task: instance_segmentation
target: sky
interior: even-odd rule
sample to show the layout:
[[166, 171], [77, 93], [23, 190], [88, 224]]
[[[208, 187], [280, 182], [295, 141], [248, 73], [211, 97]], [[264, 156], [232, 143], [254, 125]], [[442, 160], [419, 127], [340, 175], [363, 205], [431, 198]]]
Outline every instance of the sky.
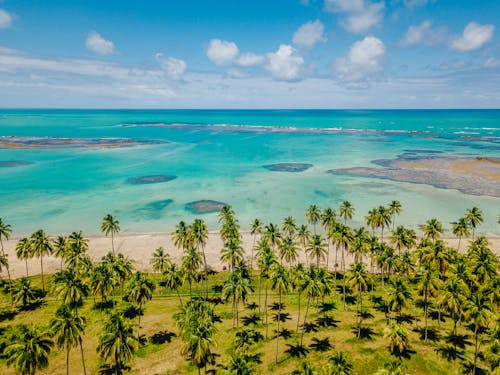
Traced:
[[237, 0], [70, 0], [0, 0], [0, 108], [372, 108], [500, 108], [500, 1], [496, 0]]

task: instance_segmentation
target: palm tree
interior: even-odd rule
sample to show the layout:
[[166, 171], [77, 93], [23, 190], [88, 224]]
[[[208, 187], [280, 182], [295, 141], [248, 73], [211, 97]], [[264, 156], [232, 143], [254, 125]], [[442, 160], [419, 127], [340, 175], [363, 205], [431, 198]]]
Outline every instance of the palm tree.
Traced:
[[163, 275], [165, 284], [166, 287], [171, 290], [175, 290], [178, 296], [181, 307], [182, 305], [182, 299], [180, 295], [179, 290], [183, 283], [183, 276], [181, 270], [180, 271], [175, 263], [170, 263], [168, 267], [165, 270]]
[[16, 370], [19, 374], [34, 375], [37, 370], [46, 368], [48, 365], [48, 359], [53, 343], [48, 333], [35, 326], [20, 325], [16, 330], [16, 334], [13, 337], [13, 341], [6, 347], [4, 352], [8, 365], [14, 365]]
[[102, 359], [106, 360], [110, 359], [113, 361], [116, 375], [121, 375], [123, 366], [132, 356], [137, 346], [137, 342], [135, 338], [132, 325], [118, 312], [112, 312], [104, 324], [103, 331], [99, 339], [97, 348], [97, 352]]
[[19, 260], [23, 260], [25, 261], [26, 273], [26, 277], [30, 276], [29, 275], [28, 268], [28, 261], [32, 256], [31, 245], [30, 240], [26, 237], [22, 237], [18, 242], [15, 247], [16, 255]]
[[184, 279], [188, 281], [189, 285], [190, 296], [192, 297], [192, 285], [193, 281], [197, 281], [198, 277], [199, 270], [202, 262], [201, 255], [195, 247], [189, 247], [184, 253], [182, 260], [182, 267]]
[[90, 282], [91, 290], [94, 296], [101, 295], [101, 306], [107, 302], [107, 297], [112, 294], [115, 288], [119, 283], [117, 276], [111, 268], [107, 263], [102, 262], [95, 265], [92, 269], [90, 275]]
[[365, 217], [365, 221], [367, 226], [371, 228], [373, 237], [375, 234], [375, 230], [378, 226], [378, 213], [377, 208], [375, 208], [373, 209], [368, 211], [368, 213]]
[[55, 317], [51, 322], [51, 332], [59, 348], [65, 348], [66, 352], [66, 374], [69, 375], [69, 354], [71, 347], [79, 345], [81, 353], [84, 374], [86, 374], [85, 362], [84, 359], [82, 341], [82, 337], [84, 333], [86, 323], [84, 318], [79, 316], [66, 305], [63, 305], [57, 309]]
[[137, 340], [140, 343], [140, 318], [142, 314], [142, 308], [144, 304], [148, 301], [152, 299], [153, 293], [155, 286], [154, 282], [145, 274], [139, 271], [137, 271], [133, 276], [129, 284], [128, 289], [128, 300], [138, 305], [139, 310], [138, 317]]
[[294, 237], [296, 230], [297, 232], [298, 227], [296, 223], [295, 218], [291, 216], [289, 216], [284, 219], [282, 227], [283, 232], [286, 237]]
[[251, 273], [253, 269], [253, 265], [254, 251], [257, 235], [261, 235], [262, 233], [263, 225], [261, 220], [257, 218], [252, 222], [251, 227], [251, 235], [253, 235], [253, 242], [251, 251], [250, 268]]
[[343, 304], [344, 310], [346, 307], [346, 293], [345, 260], [345, 256], [348, 252], [349, 247], [353, 239], [353, 235], [351, 229], [347, 226], [343, 224], [339, 223], [335, 226], [335, 232], [333, 233], [333, 237], [336, 244], [338, 246], [341, 248], [341, 267], [343, 274], [344, 272], [343, 279]]
[[34, 256], [40, 257], [41, 266], [42, 288], [42, 292], [45, 293], [44, 283], [43, 262], [43, 255], [50, 255], [52, 251], [52, 246], [48, 237], [43, 230], [40, 229], [31, 236], [31, 248]]
[[38, 300], [38, 293], [36, 289], [32, 287], [30, 279], [24, 277], [17, 280], [17, 281], [12, 288], [13, 303], [17, 303], [21, 302], [22, 307], [24, 308], [32, 304]]
[[197, 248], [198, 252], [201, 248], [201, 250], [203, 257], [203, 261], [205, 284], [205, 298], [208, 298], [208, 278], [207, 263], [205, 251], [205, 247], [208, 239], [208, 229], [205, 222], [200, 219], [195, 219], [190, 228], [190, 237], [193, 244]]
[[460, 247], [461, 239], [464, 237], [468, 237], [470, 234], [470, 227], [469, 222], [468, 222], [466, 217], [462, 217], [456, 222], [451, 223], [452, 225], [452, 231], [454, 235], [458, 237], [459, 241], [458, 242], [457, 251], [460, 251]]
[[175, 231], [171, 233], [172, 241], [173, 241], [175, 246], [181, 250], [185, 250], [190, 247], [190, 243], [191, 239], [189, 235], [189, 228], [184, 221], [180, 221], [175, 227]]
[[347, 225], [347, 221], [348, 219], [352, 219], [355, 213], [355, 209], [349, 201], [343, 201], [339, 208], [339, 216], [344, 219], [344, 225]]
[[83, 299], [88, 296], [90, 292], [90, 288], [83, 275], [71, 270], [58, 271], [54, 276], [53, 281], [54, 287], [52, 292], [60, 298], [62, 303], [71, 307], [76, 308], [82, 305]]
[[427, 342], [428, 334], [428, 313], [429, 297], [435, 296], [440, 286], [440, 281], [439, 276], [435, 269], [430, 266], [425, 266], [421, 272], [418, 276], [418, 285], [417, 283], [418, 292], [422, 294], [424, 301], [424, 319], [425, 323], [424, 334], [424, 341]]
[[314, 235], [313, 235], [306, 249], [306, 251], [311, 259], [311, 260], [316, 259], [316, 266], [319, 267], [320, 261], [325, 259], [325, 256], [327, 252], [325, 248], [325, 244], [321, 235], [317, 234], [316, 234]]
[[396, 277], [391, 280], [391, 291], [389, 294], [389, 307], [390, 311], [396, 312], [400, 315], [403, 308], [407, 305], [408, 301], [412, 299], [411, 292], [408, 285], [405, 280], [401, 277]]
[[53, 255], [60, 258], [61, 261], [60, 266], [60, 270], [62, 270], [64, 260], [67, 255], [68, 251], [68, 246], [66, 237], [62, 236], [58, 236], [53, 242]]
[[233, 328], [234, 326], [234, 321], [236, 324], [236, 328], [238, 328], [239, 321], [238, 314], [239, 302], [246, 302], [248, 294], [252, 291], [249, 278], [244, 274], [247, 272], [244, 267], [238, 267], [237, 269], [229, 273], [227, 280], [224, 284], [222, 292], [222, 296], [225, 300], [232, 299], [233, 321]]
[[276, 350], [275, 361], [277, 365], [278, 355], [280, 330], [281, 312], [281, 307], [282, 295], [287, 293], [289, 286], [290, 282], [288, 272], [286, 268], [281, 265], [277, 263], [271, 266], [270, 273], [271, 285], [272, 289], [278, 292], [279, 296], [279, 300], [277, 320]]
[[281, 243], [279, 247], [280, 259], [283, 260], [283, 259], [287, 262], [289, 266], [297, 260], [298, 254], [298, 247], [297, 245], [292, 238], [287, 236], [284, 239]]
[[389, 207], [388, 205], [390, 215], [392, 215], [392, 223], [393, 225], [392, 230], [394, 230], [395, 220], [396, 215], [400, 215], [400, 214], [402, 211], [402, 207], [401, 203], [397, 200], [394, 200], [390, 202]]
[[472, 324], [474, 328], [474, 339], [475, 343], [474, 350], [473, 371], [473, 375], [476, 375], [477, 361], [479, 350], [479, 340], [480, 330], [485, 327], [492, 319], [492, 314], [490, 305], [487, 299], [486, 299], [482, 290], [478, 290], [473, 293], [465, 306], [465, 314], [466, 320]]
[[[12, 230], [11, 225], [5, 222], [4, 222], [2, 218], [0, 218], [0, 244], [1, 254], [4, 259], [7, 259], [7, 255], [5, 253], [3, 243], [3, 239], [7, 240], [9, 239], [12, 232]], [[8, 262], [5, 262], [5, 267], [8, 275], [9, 283], [9, 290], [11, 290], [11, 278], [9, 266]]]
[[163, 247], [158, 247], [153, 254], [150, 264], [152, 265], [153, 271], [163, 274], [171, 263], [170, 255], [164, 251]]
[[315, 204], [309, 206], [306, 210], [306, 216], [308, 223], [313, 224], [314, 235], [315, 233], [316, 235], [316, 224], [320, 221], [321, 217], [321, 211]]
[[356, 309], [357, 317], [357, 337], [360, 338], [361, 334], [362, 308], [362, 292], [366, 291], [368, 287], [369, 279], [368, 275], [365, 269], [364, 263], [360, 262], [356, 262], [351, 267], [351, 273], [347, 281], [348, 285], [356, 291], [357, 299]]
[[328, 375], [350, 375], [353, 371], [354, 368], [352, 362], [348, 359], [346, 354], [343, 352], [336, 352], [331, 358], [330, 356], [327, 372]]
[[434, 218], [427, 220], [425, 224], [422, 227], [423, 232], [426, 238], [432, 240], [433, 242], [437, 242], [436, 241], [444, 231], [442, 225], [442, 223], [438, 220]]
[[473, 233], [472, 241], [473, 239], [473, 242], [475, 238], [476, 228], [479, 224], [483, 222], [483, 214], [481, 210], [477, 207], [473, 207], [472, 209], [467, 209], [465, 217], [470, 227], [472, 227]]
[[398, 254], [400, 254], [402, 249], [406, 249], [408, 250], [412, 248], [416, 245], [417, 236], [414, 230], [405, 228], [404, 226], [398, 226], [394, 231], [393, 229], [390, 239], [391, 243], [395, 246], [398, 251]]
[[306, 276], [304, 280], [303, 289], [304, 293], [307, 298], [306, 307], [302, 329], [300, 345], [303, 345], [303, 340], [308, 313], [311, 300], [320, 296], [322, 291], [322, 281], [320, 278], [319, 268], [314, 266], [310, 266]]
[[268, 282], [271, 266], [276, 263], [276, 256], [273, 251], [266, 237], [263, 237], [259, 242], [257, 246], [258, 250], [257, 257], [258, 255], [258, 263], [260, 272], [259, 279], [259, 309], [260, 307], [260, 302], [261, 288], [262, 280], [264, 279], [265, 288], [264, 307], [265, 316], [266, 332], [266, 340], [268, 336], [268, 317], [267, 306], [268, 286]]
[[282, 237], [279, 228], [276, 224], [272, 223], [269, 223], [269, 224], [265, 226], [265, 230], [264, 235], [267, 239], [270, 245], [275, 249], [278, 247], [281, 241]]
[[398, 323], [394, 320], [390, 320], [388, 325], [384, 328], [384, 337], [390, 339], [390, 349], [391, 353], [400, 355], [404, 353], [408, 348], [408, 339], [409, 333], [403, 325]]
[[101, 231], [107, 236], [111, 233], [112, 249], [113, 254], [115, 254], [114, 243], [114, 236], [118, 234], [120, 230], [120, 228], [119, 221], [112, 216], [111, 214], [107, 214], [103, 219], [102, 223], [101, 224]]
[[461, 279], [454, 275], [452, 275], [444, 282], [439, 300], [439, 305], [445, 308], [450, 313], [454, 323], [452, 334], [455, 338], [457, 335], [457, 326], [458, 320], [462, 318], [463, 308], [467, 300], [468, 288], [465, 282]]
[[229, 241], [225, 243], [223, 248], [221, 250], [221, 260], [229, 265], [230, 270], [232, 270], [239, 264], [243, 262], [244, 258], [244, 253], [239, 240], [234, 240], [230, 239]]
[[376, 223], [378, 228], [381, 228], [381, 242], [384, 242], [384, 228], [389, 226], [391, 222], [391, 215], [390, 210], [383, 206], [379, 206], [377, 210], [377, 214], [375, 217]]

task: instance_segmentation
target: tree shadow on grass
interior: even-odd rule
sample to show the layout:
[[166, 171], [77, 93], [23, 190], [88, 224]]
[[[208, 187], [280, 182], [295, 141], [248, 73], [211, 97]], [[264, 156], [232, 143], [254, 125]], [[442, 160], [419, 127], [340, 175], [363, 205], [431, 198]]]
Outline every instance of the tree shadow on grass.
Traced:
[[[361, 327], [360, 332], [359, 339], [369, 340], [373, 340], [373, 336], [377, 336], [377, 334], [372, 328], [368, 327]], [[358, 331], [357, 327], [355, 327], [351, 330], [353, 334], [358, 335]]]
[[337, 327], [340, 321], [333, 318], [329, 316], [324, 316], [316, 319], [315, 321], [318, 327]]
[[297, 358], [306, 357], [309, 351], [310, 350], [305, 347], [299, 343], [295, 345], [291, 344], [286, 344], [288, 347], [288, 349], [284, 351], [291, 356], [293, 358]]
[[287, 320], [291, 320], [290, 314], [286, 312], [282, 312], [279, 314], [277, 314], [273, 316], [273, 320], [276, 321], [279, 319], [281, 323], [282, 322], [286, 322]]
[[176, 334], [172, 332], [166, 331], [160, 331], [150, 336], [149, 341], [153, 344], [159, 344], [170, 343], [172, 340], [172, 338], [176, 337]]
[[466, 345], [470, 345], [473, 343], [467, 339], [469, 339], [469, 335], [458, 335], [451, 334], [445, 337], [446, 342], [454, 346], [458, 347], [462, 349], [465, 349]]
[[261, 319], [258, 313], [253, 312], [248, 316], [244, 316], [241, 320], [244, 326], [249, 326], [250, 324], [255, 325], [259, 324], [259, 323]]
[[319, 339], [313, 336], [312, 340], [313, 342], [309, 347], [314, 350], [318, 352], [325, 352], [333, 348], [332, 344], [330, 342], [328, 337], [324, 339]]
[[[279, 336], [280, 337], [284, 338], [285, 340], [290, 338], [292, 337], [294, 332], [286, 328], [282, 328], [284, 329], [280, 329]], [[274, 338], [276, 338], [276, 334], [277, 332], [278, 331], [274, 330], [275, 336], [274, 334]]]
[[443, 344], [436, 347], [435, 350], [440, 356], [448, 361], [453, 361], [458, 359], [461, 360], [465, 359], [464, 355], [464, 351], [456, 348], [452, 345], [447, 344]]
[[2, 322], [6, 320], [13, 320], [16, 315], [17, 317], [18, 311], [14, 309], [5, 309], [0, 312], [0, 322]]
[[[428, 327], [427, 334], [427, 340], [432, 342], [436, 342], [440, 340], [441, 338], [438, 331], [435, 329], [429, 329]], [[414, 328], [413, 331], [418, 333], [419, 335], [420, 340], [423, 341], [425, 340], [425, 329], [423, 328], [417, 327], [419, 328]]]
[[93, 307], [94, 310], [104, 310], [113, 308], [114, 304], [112, 300], [107, 300], [109, 301], [101, 302], [96, 302]]
[[404, 323], [412, 324], [415, 320], [415, 317], [411, 315], [407, 314], [401, 314], [401, 315], [395, 317], [396, 320], [399, 324]]
[[303, 325], [304, 332], [309, 333], [313, 332], [317, 332], [319, 328], [317, 324], [312, 322], [308, 322]]

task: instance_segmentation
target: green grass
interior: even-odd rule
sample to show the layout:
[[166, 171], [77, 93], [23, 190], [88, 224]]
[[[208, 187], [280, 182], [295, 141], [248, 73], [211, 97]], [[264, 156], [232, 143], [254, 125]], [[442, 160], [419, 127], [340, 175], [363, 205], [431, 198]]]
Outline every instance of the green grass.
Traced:
[[[374, 317], [363, 322], [363, 327], [372, 329], [373, 334], [371, 338], [357, 339], [353, 330], [355, 323], [355, 305], [348, 305], [345, 312], [343, 308], [341, 294], [337, 293], [324, 301], [336, 303], [336, 308], [328, 314], [338, 321], [336, 327], [320, 328], [318, 332], [305, 333], [304, 346], [310, 346], [313, 337], [320, 339], [328, 338], [334, 349], [321, 353], [310, 350], [306, 359], [318, 369], [326, 365], [329, 357], [336, 351], [347, 352], [354, 366], [354, 374], [372, 374], [387, 361], [396, 358], [390, 355], [387, 339], [382, 336], [386, 321], [384, 314], [374, 309], [365, 294], [364, 305]], [[145, 345], [139, 348], [129, 365], [132, 367], [131, 374], [196, 374], [198, 370], [179, 354], [183, 343], [179, 337], [173, 337], [171, 342], [162, 344], [153, 344], [148, 341]], [[423, 343], [414, 328], [423, 327], [423, 314], [422, 309], [411, 306], [404, 312], [416, 314], [415, 323], [404, 323], [410, 333], [411, 351], [408, 358], [403, 359], [409, 374], [447, 374], [456, 373], [459, 363], [443, 359], [436, 351], [436, 346], [445, 341]], [[289, 313], [291, 318], [280, 326], [294, 332], [288, 340], [280, 339], [279, 346], [278, 366], [274, 362], [276, 342], [273, 338], [255, 345], [251, 350], [261, 354], [263, 363], [258, 366], [258, 371], [264, 374], [269, 373], [288, 374], [297, 367], [303, 359], [295, 359], [286, 354], [287, 344], [296, 344], [300, 339], [300, 335], [296, 334], [298, 299], [294, 292], [284, 298], [286, 306], [284, 312]], [[179, 301], [176, 293], [166, 291], [161, 287], [156, 290], [153, 300], [146, 304], [145, 314], [141, 319], [141, 333], [148, 338], [161, 331], [178, 332], [172, 316], [177, 312]], [[84, 346], [87, 369], [89, 374], [96, 374], [102, 362], [96, 353], [96, 348], [102, 325], [102, 320], [106, 314], [93, 308], [93, 298], [88, 298], [80, 312], [87, 318], [88, 322], [84, 340]], [[234, 339], [236, 329], [232, 327], [231, 304], [227, 303], [215, 307], [216, 314], [222, 318], [222, 323], [216, 323], [217, 332], [214, 338], [218, 364], [227, 364]], [[58, 301], [49, 294], [44, 305], [32, 311], [19, 312], [13, 319], [0, 322], [0, 328], [22, 324], [48, 325], [58, 305]], [[39, 374], [65, 374], [65, 351], [55, 348], [50, 356], [49, 366]], [[75, 348], [70, 353], [70, 374], [82, 374], [79, 350]], [[452, 320], [448, 318], [439, 327], [436, 321], [429, 319], [429, 327], [437, 330], [442, 338], [452, 331]], [[210, 277], [209, 282], [210, 287], [223, 282], [228, 273], [221, 272]], [[310, 322], [321, 316], [314, 302], [309, 310], [308, 321]], [[0, 359], [0, 373], [5, 375], [14, 374], [14, 369], [6, 366], [5, 359]], [[0, 301], [1, 309], [10, 308], [9, 295], [3, 294]], [[270, 310], [269, 319], [269, 333], [272, 338], [276, 325], [271, 316], [276, 313]], [[465, 358], [471, 359], [473, 354], [471, 345], [467, 345], [464, 354]], [[472, 343], [472, 333], [463, 326], [459, 326], [459, 334], [469, 334]], [[240, 319], [252, 312], [240, 305]], [[269, 291], [269, 305], [278, 300], [278, 296]], [[265, 325], [261, 323], [253, 328], [265, 335]], [[301, 304], [301, 319], [304, 318], [306, 301], [303, 297]], [[185, 301], [188, 297], [188, 288], [184, 287], [180, 292]], [[41, 287], [41, 278], [37, 276], [32, 278], [34, 284]], [[258, 302], [256, 291], [247, 302]], [[374, 295], [384, 295], [379, 284]], [[193, 289], [197, 291], [204, 291], [204, 285], [200, 284]], [[46, 276], [46, 281], [50, 290], [50, 276]], [[118, 308], [125, 303], [118, 302]]]

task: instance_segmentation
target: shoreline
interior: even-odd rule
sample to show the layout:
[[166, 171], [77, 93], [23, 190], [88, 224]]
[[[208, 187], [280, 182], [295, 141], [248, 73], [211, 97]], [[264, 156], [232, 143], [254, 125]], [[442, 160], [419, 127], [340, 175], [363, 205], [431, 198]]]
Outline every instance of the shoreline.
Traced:
[[[151, 271], [150, 261], [153, 253], [160, 245], [169, 254], [174, 262], [181, 263], [182, 252], [174, 246], [170, 233], [160, 232], [146, 232], [142, 233], [120, 234], [115, 238], [115, 252], [121, 252], [131, 260], [138, 271]], [[223, 244], [218, 231], [210, 231], [205, 249], [208, 267], [217, 271], [223, 270], [224, 265], [220, 260], [220, 251]], [[5, 252], [8, 256], [11, 276], [15, 278], [26, 276], [26, 270], [25, 261], [17, 259], [14, 249], [19, 237], [12, 238], [3, 242]], [[100, 235], [85, 236], [89, 241], [89, 247], [88, 254], [94, 262], [98, 260], [111, 251], [111, 238]], [[60, 270], [60, 259], [50, 256], [44, 258], [44, 273], [50, 274]], [[242, 245], [246, 256], [249, 260], [254, 239], [249, 231], [241, 231], [242, 239]], [[40, 274], [40, 261], [38, 257], [28, 260], [29, 276]], [[496, 255], [500, 255], [500, 236], [489, 236], [490, 248]], [[441, 237], [449, 246], [457, 248], [458, 239], [451, 237]], [[335, 252], [334, 248], [330, 248], [329, 267], [333, 271]], [[461, 239], [461, 253], [467, 248], [470, 239]], [[353, 256], [349, 253], [346, 258], [346, 266], [353, 262]], [[307, 262], [304, 252], [300, 248], [300, 261]], [[5, 270], [1, 276], [6, 277]]]

